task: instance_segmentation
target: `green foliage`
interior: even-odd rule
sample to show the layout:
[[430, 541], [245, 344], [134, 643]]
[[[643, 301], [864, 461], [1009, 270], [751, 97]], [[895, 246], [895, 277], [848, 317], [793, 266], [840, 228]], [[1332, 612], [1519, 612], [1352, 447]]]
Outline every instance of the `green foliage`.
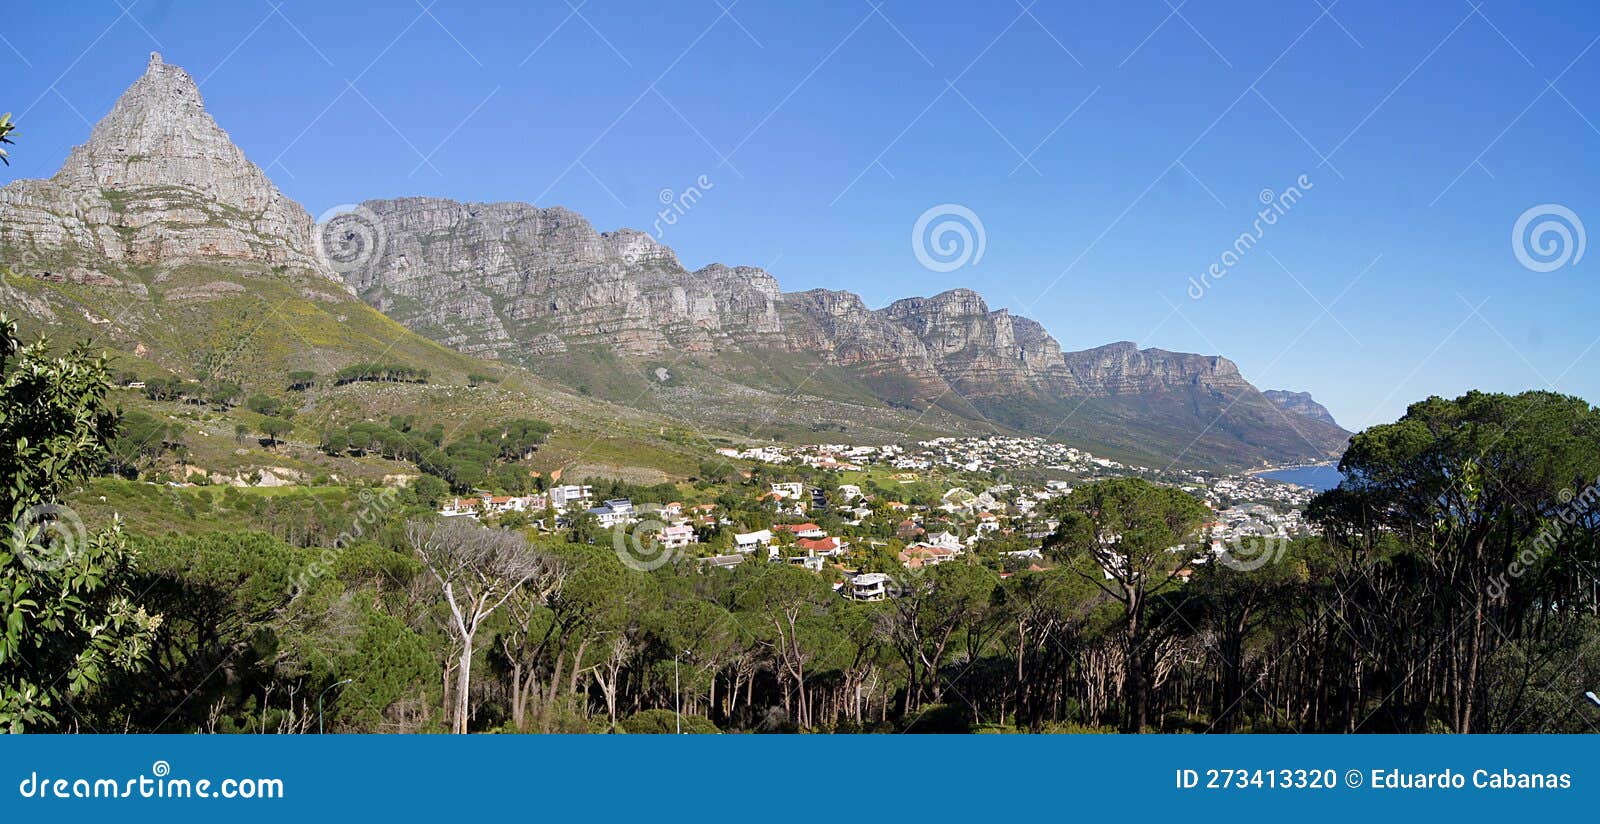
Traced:
[[285, 419], [273, 417], [265, 417], [258, 423], [258, 430], [265, 435], [269, 445], [276, 445], [282, 436], [293, 430], [293, 423]]
[[333, 376], [334, 385], [342, 385], [362, 381], [413, 383], [426, 383], [430, 375], [430, 370], [389, 363], [360, 363], [337, 370]]
[[[0, 144], [14, 144], [14, 141], [10, 139], [10, 134], [14, 133], [15, 127], [11, 120], [11, 113], [0, 114]], [[9, 165], [9, 157], [6, 149], [0, 148], [0, 162]]]
[[166, 378], [156, 377], [145, 380], [144, 395], [151, 400], [164, 401], [179, 400], [183, 398], [186, 390], [185, 382], [177, 378]]
[[239, 384], [229, 381], [214, 380], [204, 383], [202, 392], [205, 401], [214, 407], [221, 409], [226, 409], [237, 403], [239, 398], [243, 395], [243, 389]]
[[[204, 531], [134, 540], [142, 562], [130, 581], [165, 618], [141, 673], [116, 663], [99, 670], [99, 686], [70, 697], [73, 719], [112, 729], [179, 731], [315, 730], [315, 696], [328, 687], [327, 723], [339, 732], [444, 731], [464, 695], [472, 731], [675, 733], [682, 707], [684, 731], [1104, 732], [1109, 731], [1584, 731], [1588, 711], [1571, 700], [1600, 674], [1600, 633], [1592, 584], [1600, 549], [1600, 413], [1577, 399], [1533, 393], [1421, 402], [1403, 420], [1359, 435], [1344, 465], [1351, 480], [1310, 508], [1323, 534], [1292, 541], [1250, 569], [1221, 562], [1195, 537], [1208, 512], [1182, 491], [1139, 481], [1090, 482], [1044, 507], [1060, 521], [1043, 558], [1014, 563], [1000, 554], [1038, 544], [1017, 534], [988, 535], [955, 561], [911, 573], [896, 562], [895, 526], [907, 515], [882, 506], [857, 527], [824, 510], [807, 515], [855, 545], [846, 566], [891, 573], [895, 598], [867, 604], [844, 599], [829, 586], [844, 576], [751, 558], [730, 571], [679, 558], [646, 572], [629, 565], [590, 515], [574, 513], [565, 532], [535, 535], [524, 516], [493, 520], [482, 534], [526, 548], [550, 563], [548, 576], [505, 594], [464, 644], [449, 630], [454, 616], [398, 526], [452, 494], [443, 475], [424, 474], [405, 490], [180, 488], [95, 478], [71, 499], [92, 520], [126, 512], [141, 532]], [[423, 456], [477, 482], [511, 489], [528, 482], [527, 457], [549, 428], [529, 420], [477, 428], [448, 443], [428, 418], [403, 407], [394, 416], [325, 433], [324, 447]], [[770, 525], [777, 515], [755, 497], [789, 469], [762, 469], [755, 478], [685, 486], [590, 480], [598, 497], [715, 500], [732, 523], [689, 554], [726, 546], [727, 533]], [[924, 502], [938, 497], [937, 481], [879, 488]], [[127, 430], [160, 430], [161, 418], [128, 416]], [[921, 524], [934, 531], [943, 516], [920, 512]]]
[[185, 427], [180, 423], [159, 419], [137, 410], [123, 415], [117, 433], [109, 445], [107, 466], [112, 473], [132, 478], [161, 458], [165, 454], [179, 452]]
[[422, 504], [431, 508], [436, 508], [441, 505], [450, 493], [449, 485], [441, 479], [431, 475], [423, 475], [411, 481], [409, 488], [417, 500]]
[[[287, 405], [283, 401], [268, 395], [258, 393], [250, 397], [246, 403], [246, 408], [260, 415], [272, 417], [282, 415], [286, 410]], [[292, 407], [287, 410], [292, 414]]]
[[0, 553], [0, 729], [16, 732], [65, 723], [60, 713], [76, 701], [89, 700], [115, 674], [143, 666], [147, 646], [161, 619], [135, 604], [130, 578], [135, 564], [117, 523], [89, 535], [74, 512], [59, 505], [64, 490], [105, 463], [116, 420], [104, 403], [110, 377], [104, 360], [75, 349], [60, 358], [49, 358], [45, 342], [23, 346], [12, 323], [0, 315], [0, 460], [0, 510], [9, 525]]
[[630, 734], [677, 734], [680, 730], [684, 734], [717, 734], [722, 731], [710, 720], [701, 716], [685, 715], [680, 716], [672, 710], [662, 709], [652, 709], [635, 713], [620, 722], [621, 731]]
[[423, 432], [414, 431], [414, 420], [397, 416], [390, 419], [387, 426], [374, 422], [359, 422], [341, 430], [328, 430], [323, 434], [321, 448], [328, 454], [376, 454], [387, 459], [410, 461], [425, 473], [443, 479], [457, 493], [466, 493], [484, 485], [506, 494], [524, 494], [532, 489], [533, 481], [528, 469], [515, 464], [530, 457], [553, 430], [548, 423], [536, 420], [518, 419], [474, 430], [441, 447], [444, 431], [438, 424]]

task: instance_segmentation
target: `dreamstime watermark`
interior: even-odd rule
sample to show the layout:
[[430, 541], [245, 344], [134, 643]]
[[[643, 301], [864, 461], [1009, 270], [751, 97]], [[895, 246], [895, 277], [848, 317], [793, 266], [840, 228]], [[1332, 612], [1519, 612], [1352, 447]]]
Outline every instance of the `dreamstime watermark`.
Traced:
[[1263, 207], [1257, 213], [1249, 231], [1240, 233], [1235, 239], [1231, 247], [1223, 251], [1198, 278], [1190, 277], [1187, 293], [1192, 300], [1199, 300], [1219, 281], [1244, 259], [1247, 255], [1264, 237], [1268, 227], [1275, 225], [1279, 219], [1287, 215], [1314, 186], [1306, 174], [1300, 174], [1293, 184], [1279, 192], [1264, 187], [1257, 196]]
[[715, 185], [706, 174], [702, 173], [695, 179], [694, 184], [677, 193], [669, 188], [663, 188], [658, 193], [658, 200], [663, 208], [657, 212], [653, 227], [653, 235], [658, 241], [663, 237], [666, 227], [674, 226], [696, 206]]
[[1246, 572], [1254, 571], [1282, 559], [1286, 552], [1289, 539], [1281, 533], [1277, 526], [1252, 515], [1246, 527], [1233, 529], [1232, 534], [1223, 540], [1224, 547], [1216, 556], [1219, 563], [1237, 571]]
[[387, 244], [387, 236], [381, 219], [369, 209], [357, 204], [343, 204], [328, 209], [319, 216], [313, 229], [313, 245], [317, 257], [341, 275], [359, 270], [379, 261]]
[[10, 528], [11, 553], [20, 559], [26, 568], [38, 572], [55, 572], [72, 562], [87, 545], [88, 537], [84, 523], [73, 509], [62, 504], [44, 503], [28, 507]]
[[1586, 234], [1584, 224], [1571, 209], [1559, 204], [1548, 203], [1531, 207], [1523, 212], [1514, 223], [1511, 236], [1512, 250], [1519, 263], [1529, 271], [1547, 273], [1569, 265], [1575, 266], [1581, 261], [1586, 245]]
[[677, 557], [679, 548], [669, 541], [668, 532], [674, 527], [656, 517], [662, 509], [657, 505], [645, 504], [637, 507], [637, 511], [645, 517], [631, 523], [618, 524], [612, 528], [613, 547], [617, 556], [625, 566], [640, 571], [651, 571], [667, 564]]
[[359, 539], [395, 505], [399, 490], [393, 487], [383, 487], [375, 493], [370, 489], [362, 489], [356, 495], [362, 506], [356, 511], [355, 518], [349, 527], [334, 538], [330, 547], [322, 549], [317, 558], [292, 578], [289, 589], [290, 599], [297, 598], [314, 582], [327, 575], [349, 545]]
[[1580, 520], [1584, 515], [1600, 506], [1600, 477], [1574, 495], [1573, 490], [1562, 490], [1554, 517], [1548, 520], [1529, 546], [1519, 551], [1513, 558], [1504, 572], [1492, 578], [1488, 585], [1488, 596], [1497, 601], [1503, 599], [1509, 590], [1511, 582], [1520, 579], [1542, 558], [1551, 553], [1568, 529]]
[[986, 230], [979, 216], [967, 207], [952, 202], [929, 208], [920, 215], [912, 228], [911, 245], [917, 261], [928, 270], [941, 273], [953, 271], [968, 265], [978, 265], [986, 248]]
[[164, 760], [156, 760], [146, 774], [142, 772], [130, 777], [62, 777], [42, 776], [34, 770], [18, 784], [19, 797], [33, 799], [127, 799], [131, 798], [160, 799], [220, 798], [229, 799], [283, 799], [285, 794], [284, 780], [277, 778], [172, 778], [170, 764]]

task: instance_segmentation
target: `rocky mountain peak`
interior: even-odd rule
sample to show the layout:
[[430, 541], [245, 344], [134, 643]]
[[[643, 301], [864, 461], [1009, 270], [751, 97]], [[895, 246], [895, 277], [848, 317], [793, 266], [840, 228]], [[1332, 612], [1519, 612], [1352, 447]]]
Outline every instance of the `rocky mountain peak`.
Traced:
[[0, 247], [32, 249], [36, 266], [94, 270], [102, 279], [125, 267], [155, 265], [163, 269], [193, 263], [222, 263], [239, 270], [300, 271], [343, 283], [315, 252], [310, 215], [280, 192], [257, 166], [250, 162], [206, 110], [198, 87], [187, 72], [152, 52], [144, 74], [121, 95], [109, 113], [94, 127], [87, 142], [73, 149], [60, 170], [49, 181], [19, 180], [0, 190]]
[[1263, 392], [1265, 397], [1280, 409], [1333, 425], [1338, 425], [1328, 409], [1314, 400], [1310, 392], [1299, 392], [1284, 390], [1267, 390]]

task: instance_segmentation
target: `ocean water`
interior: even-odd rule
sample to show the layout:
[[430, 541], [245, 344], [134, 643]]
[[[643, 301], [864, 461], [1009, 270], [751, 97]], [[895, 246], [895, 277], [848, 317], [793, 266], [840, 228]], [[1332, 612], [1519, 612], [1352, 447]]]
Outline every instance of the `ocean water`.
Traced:
[[1319, 491], [1331, 489], [1339, 485], [1343, 478], [1337, 466], [1332, 464], [1290, 468], [1261, 473], [1259, 476], [1306, 487]]

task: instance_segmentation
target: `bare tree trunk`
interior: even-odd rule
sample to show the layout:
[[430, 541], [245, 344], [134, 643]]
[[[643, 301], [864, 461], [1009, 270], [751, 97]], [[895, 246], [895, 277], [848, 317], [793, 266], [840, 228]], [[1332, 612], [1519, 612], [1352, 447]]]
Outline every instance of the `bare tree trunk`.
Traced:
[[469, 710], [470, 671], [473, 654], [473, 635], [467, 633], [459, 661], [457, 676], [455, 717], [452, 731], [458, 734], [466, 734]]

